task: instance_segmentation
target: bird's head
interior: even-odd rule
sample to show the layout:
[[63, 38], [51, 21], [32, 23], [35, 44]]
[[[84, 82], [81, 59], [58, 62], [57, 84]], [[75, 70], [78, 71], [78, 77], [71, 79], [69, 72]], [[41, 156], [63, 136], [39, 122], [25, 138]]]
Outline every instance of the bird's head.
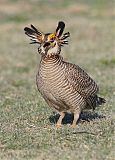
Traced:
[[61, 48], [61, 46], [65, 46], [63, 45], [68, 44], [68, 41], [66, 40], [70, 35], [70, 33], [68, 32], [63, 34], [64, 29], [65, 27], [65, 23], [61, 21], [58, 24], [58, 25], [54, 33], [49, 33], [45, 34], [39, 31], [32, 25], [31, 24], [31, 28], [26, 27], [24, 28], [25, 32], [25, 34], [29, 36], [30, 38], [31, 36], [32, 43], [30, 44], [37, 43], [39, 44], [38, 52], [42, 55], [49, 56], [53, 55], [57, 55], [60, 54]]

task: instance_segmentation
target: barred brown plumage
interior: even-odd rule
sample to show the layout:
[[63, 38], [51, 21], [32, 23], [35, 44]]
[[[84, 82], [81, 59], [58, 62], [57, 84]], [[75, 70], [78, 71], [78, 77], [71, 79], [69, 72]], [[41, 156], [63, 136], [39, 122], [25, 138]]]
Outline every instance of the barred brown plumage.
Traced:
[[60, 55], [61, 50], [61, 46], [68, 43], [68, 41], [64, 40], [70, 36], [69, 32], [63, 34], [63, 29], [64, 31], [65, 26], [64, 22], [59, 22], [56, 30], [54, 34], [44, 34], [40, 32], [32, 25], [31, 24], [32, 29], [27, 27], [24, 29], [26, 34], [30, 37], [33, 38], [33, 41], [40, 44], [38, 51], [41, 55], [41, 59], [38, 72], [36, 77], [36, 81], [37, 87], [39, 91], [46, 101], [50, 107], [54, 108], [60, 113], [60, 117], [57, 123], [58, 128], [61, 124], [63, 117], [64, 119], [65, 112], [70, 112], [74, 113], [74, 118], [72, 126], [75, 126], [80, 114], [83, 109], [95, 109], [95, 107], [103, 103], [105, 103], [105, 99], [97, 96], [98, 90], [99, 90], [97, 85], [93, 79], [82, 69], [78, 66], [74, 64], [64, 61], [62, 57]]

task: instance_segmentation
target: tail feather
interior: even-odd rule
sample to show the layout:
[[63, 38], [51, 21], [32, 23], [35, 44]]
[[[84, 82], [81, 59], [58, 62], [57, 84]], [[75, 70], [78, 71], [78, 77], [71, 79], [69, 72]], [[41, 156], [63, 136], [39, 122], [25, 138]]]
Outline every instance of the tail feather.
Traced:
[[86, 101], [89, 107], [87, 107], [91, 109], [91, 107], [94, 111], [95, 109], [95, 108], [103, 104], [104, 103], [106, 103], [106, 100], [104, 98], [100, 97], [99, 98], [96, 94], [95, 96], [91, 96], [86, 99]]
[[97, 105], [103, 105], [101, 104], [106, 103], [106, 100], [105, 99], [101, 97], [97, 97]]

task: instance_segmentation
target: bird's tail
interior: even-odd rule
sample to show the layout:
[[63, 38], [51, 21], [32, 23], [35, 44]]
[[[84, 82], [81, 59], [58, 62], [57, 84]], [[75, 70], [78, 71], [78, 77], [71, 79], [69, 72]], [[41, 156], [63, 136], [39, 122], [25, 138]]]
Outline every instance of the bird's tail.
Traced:
[[97, 97], [96, 103], [98, 104], [96, 105], [103, 105], [101, 104], [106, 103], [106, 100], [105, 99], [101, 97]]

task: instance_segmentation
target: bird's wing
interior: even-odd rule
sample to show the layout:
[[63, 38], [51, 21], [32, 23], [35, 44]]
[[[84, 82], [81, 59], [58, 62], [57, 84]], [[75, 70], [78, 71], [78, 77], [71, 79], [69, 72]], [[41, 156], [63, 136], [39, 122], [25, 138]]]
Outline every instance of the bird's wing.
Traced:
[[82, 69], [78, 66], [70, 63], [66, 63], [66, 74], [65, 72], [66, 78], [71, 86], [72, 86], [72, 88], [81, 94], [84, 98], [88, 98], [88, 97], [96, 95], [99, 89], [97, 85], [93, 79]]

